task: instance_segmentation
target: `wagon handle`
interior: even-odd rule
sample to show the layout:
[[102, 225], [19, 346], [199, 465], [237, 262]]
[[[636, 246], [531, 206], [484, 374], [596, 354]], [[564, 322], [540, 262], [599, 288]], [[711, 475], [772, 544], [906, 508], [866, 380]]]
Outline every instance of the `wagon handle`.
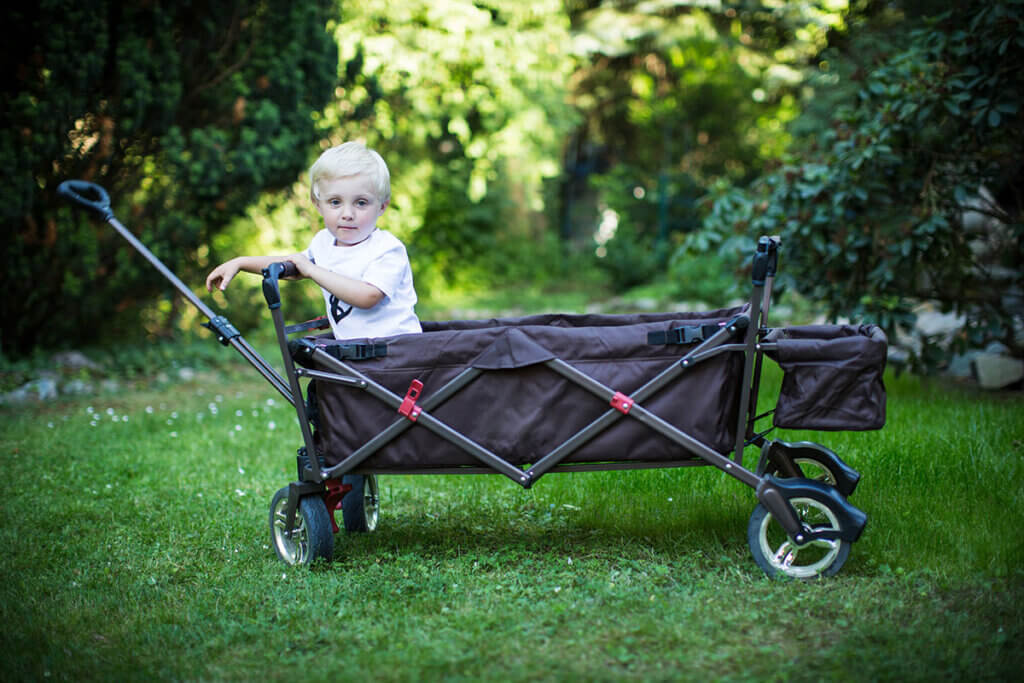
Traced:
[[[109, 196], [105, 189], [97, 184], [81, 180], [66, 180], [59, 185], [57, 189], [58, 194], [80, 205], [81, 207], [95, 211], [105, 221], [109, 221], [114, 215], [111, 209]], [[97, 199], [90, 199], [85, 196], [86, 193], [95, 195]]]
[[754, 286], [763, 286], [767, 278], [772, 277], [776, 274], [778, 258], [778, 248], [780, 241], [778, 237], [770, 237], [764, 236], [759, 239], [753, 260], [752, 281]]
[[282, 262], [276, 262], [271, 264], [262, 270], [263, 278], [263, 292], [269, 308], [272, 310], [280, 308], [281, 304], [279, 281], [280, 278], [291, 278], [298, 275], [298, 270], [295, 264], [289, 260]]
[[81, 180], [66, 180], [57, 187], [58, 194], [81, 207], [94, 211], [111, 226], [162, 275], [171, 283], [180, 294], [204, 315], [210, 322], [202, 324], [216, 333], [219, 341], [226, 346], [231, 345], [287, 400], [294, 405], [295, 400], [288, 386], [273, 367], [256, 352], [227, 319], [213, 311], [131, 232], [116, 218], [111, 208], [110, 198], [106, 190], [97, 184]]

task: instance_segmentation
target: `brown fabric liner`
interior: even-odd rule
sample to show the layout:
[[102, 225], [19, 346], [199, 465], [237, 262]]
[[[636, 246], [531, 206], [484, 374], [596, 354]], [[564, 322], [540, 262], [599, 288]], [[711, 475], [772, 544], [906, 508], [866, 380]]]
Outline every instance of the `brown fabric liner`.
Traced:
[[[557, 357], [618, 392], [631, 393], [684, 356], [694, 345], [648, 345], [647, 334], [686, 325], [726, 324], [747, 307], [699, 313], [616, 315], [545, 315], [483, 321], [424, 322], [424, 333], [364, 341], [388, 343], [387, 357], [345, 362], [402, 397], [414, 378], [424, 383], [421, 402], [469, 366], [485, 369], [483, 374], [432, 412], [438, 419], [516, 466], [534, 463], [609, 409], [609, 405], [542, 364]], [[742, 370], [742, 353], [727, 352], [693, 366], [680, 377], [642, 404], [645, 408], [720, 452], [730, 451], [734, 444]], [[400, 417], [394, 410], [360, 390], [319, 380], [316, 385], [320, 415], [316, 438], [319, 451], [328, 465], [335, 465]], [[629, 461], [634, 460], [669, 461], [693, 457], [674, 443], [626, 416], [571, 456], [565, 462]], [[380, 469], [449, 467], [480, 464], [475, 458], [417, 424], [363, 463]], [[324, 345], [364, 340], [316, 339]]]
[[777, 343], [777, 350], [768, 353], [782, 368], [784, 376], [773, 420], [775, 427], [835, 431], [880, 429], [885, 425], [886, 395], [883, 378], [887, 355], [887, 337], [876, 325], [809, 325], [774, 329], [764, 341]]

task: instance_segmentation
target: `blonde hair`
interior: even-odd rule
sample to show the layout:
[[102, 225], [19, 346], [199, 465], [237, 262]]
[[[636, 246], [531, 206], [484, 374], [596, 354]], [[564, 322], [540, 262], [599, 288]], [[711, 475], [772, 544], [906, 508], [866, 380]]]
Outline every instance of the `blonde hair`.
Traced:
[[386, 163], [380, 154], [360, 143], [352, 141], [335, 146], [323, 152], [310, 169], [310, 199], [316, 204], [319, 200], [318, 183], [322, 180], [330, 180], [359, 175], [367, 177], [375, 189], [378, 198], [383, 205], [390, 201], [390, 174]]

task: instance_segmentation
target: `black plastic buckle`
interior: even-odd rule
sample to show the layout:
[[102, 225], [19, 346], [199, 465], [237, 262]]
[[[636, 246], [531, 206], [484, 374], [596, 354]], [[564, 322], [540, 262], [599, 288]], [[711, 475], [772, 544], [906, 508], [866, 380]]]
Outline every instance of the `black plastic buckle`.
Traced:
[[224, 346], [228, 346], [231, 340], [242, 335], [224, 316], [217, 316], [202, 324], [202, 325], [214, 332], [217, 336], [217, 340]]
[[374, 358], [385, 357], [387, 354], [387, 343], [381, 343], [367, 344], [363, 343], [354, 343], [350, 344], [327, 345], [325, 349], [340, 360], [365, 360]]
[[705, 325], [703, 326], [683, 326], [671, 329], [667, 332], [663, 331], [649, 332], [648, 337], [648, 344], [655, 345], [685, 345], [702, 342], [724, 326], [716, 325]]

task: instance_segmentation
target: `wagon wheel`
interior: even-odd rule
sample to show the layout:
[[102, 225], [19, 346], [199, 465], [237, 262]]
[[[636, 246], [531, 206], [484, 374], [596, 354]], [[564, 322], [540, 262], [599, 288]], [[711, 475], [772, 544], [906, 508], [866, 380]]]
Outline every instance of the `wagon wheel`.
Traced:
[[377, 526], [379, 514], [379, 489], [376, 475], [345, 475], [342, 480], [344, 484], [349, 484], [353, 487], [342, 499], [343, 527], [349, 532], [373, 532]]
[[317, 494], [301, 497], [296, 513], [293, 532], [290, 537], [286, 534], [287, 516], [288, 487], [284, 487], [275, 494], [271, 502], [269, 520], [271, 536], [275, 550], [280, 558], [289, 565], [310, 565], [320, 557], [328, 561], [332, 560], [334, 543], [333, 528], [323, 498]]
[[[758, 504], [752, 513], [748, 526], [748, 543], [757, 565], [769, 576], [783, 575], [791, 578], [808, 579], [831, 576], [837, 573], [846, 562], [850, 551], [851, 543], [842, 539], [828, 540], [820, 539], [798, 546], [786, 533], [763, 504]], [[835, 514], [825, 503], [809, 498], [793, 498], [790, 502], [803, 523], [813, 531], [840, 530], [840, 524]]]
[[[798, 457], [793, 458], [793, 462], [800, 471], [801, 477], [819, 482], [833, 487], [837, 487], [838, 475], [831, 469], [830, 464], [825, 458], [818, 459], [812, 452]], [[775, 464], [770, 464], [765, 473], [780, 478], [786, 477]]]

